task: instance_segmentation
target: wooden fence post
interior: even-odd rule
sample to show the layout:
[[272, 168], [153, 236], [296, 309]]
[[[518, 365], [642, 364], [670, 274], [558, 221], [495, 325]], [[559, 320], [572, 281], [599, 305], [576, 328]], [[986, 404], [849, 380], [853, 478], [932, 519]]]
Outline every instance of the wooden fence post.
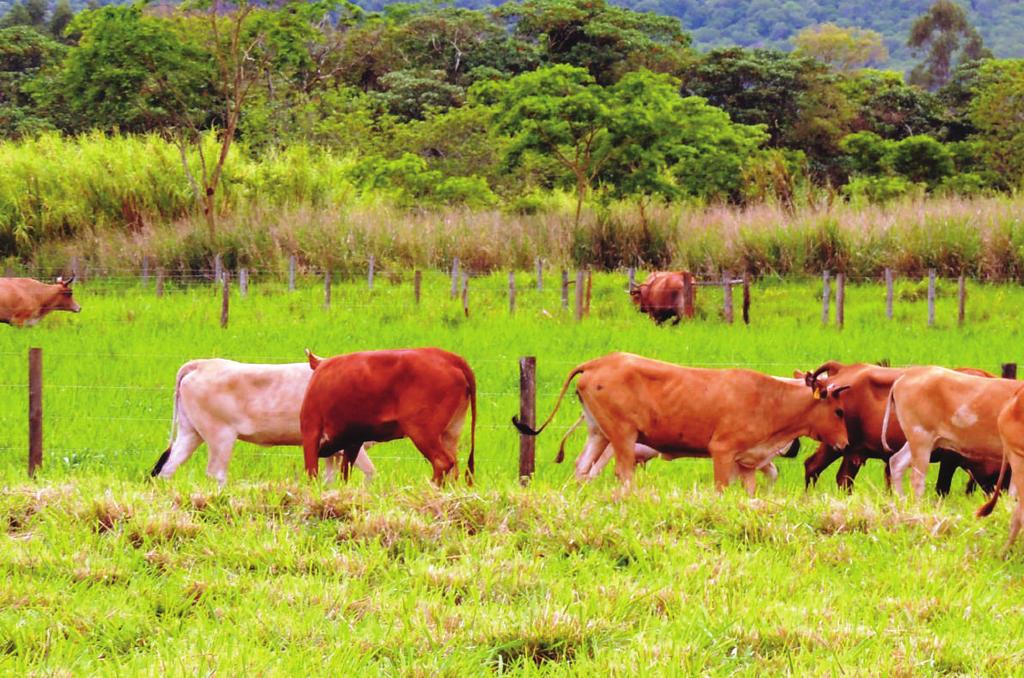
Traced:
[[372, 292], [374, 284], [375, 266], [375, 256], [371, 254], [369, 258], [368, 269], [368, 290]]
[[220, 324], [222, 328], [228, 327], [229, 313], [230, 274], [227, 270], [222, 270], [222, 276], [223, 284], [221, 313]]
[[421, 296], [421, 291], [422, 271], [418, 269], [414, 271], [414, 292], [415, 302], [417, 306], [420, 304]]
[[42, 348], [30, 348], [28, 356], [29, 377], [29, 444], [28, 471], [29, 477], [34, 477], [37, 469], [42, 464], [43, 452], [42, 377]]
[[223, 268], [221, 255], [217, 254], [214, 258], [214, 283], [219, 283], [222, 279]]
[[929, 269], [928, 274], [928, 327], [934, 326], [935, 318], [936, 273], [935, 269]]
[[536, 275], [536, 281], [537, 291], [539, 292], [543, 291], [543, 261], [541, 257], [536, 257], [535, 261]]
[[246, 297], [248, 293], [249, 273], [247, 268], [241, 268], [239, 271], [239, 289], [241, 297]]
[[71, 275], [74, 279], [80, 279], [81, 277], [79, 267], [79, 260], [77, 256], [72, 256], [70, 261]]
[[839, 271], [836, 277], [836, 312], [835, 317], [836, 321], [836, 325], [840, 330], [844, 328], [845, 312], [845, 272]]
[[331, 303], [331, 288], [332, 284], [330, 268], [327, 268], [324, 273], [324, 302], [323, 306], [325, 310], [329, 310]]
[[156, 295], [158, 298], [163, 296], [164, 290], [164, 269], [161, 267], [157, 267], [156, 272]]
[[451, 298], [456, 298], [458, 294], [459, 266], [459, 259], [457, 256], [453, 258], [451, 270]]
[[[520, 422], [531, 428], [536, 426], [536, 358], [532, 356], [521, 357], [519, 362], [520, 372], [520, 411], [519, 418]], [[536, 436], [520, 434], [519, 478], [521, 485], [526, 486], [532, 477], [535, 467], [535, 450]]]
[[635, 286], [635, 275], [636, 271], [634, 266], [630, 266], [628, 269], [628, 286], [627, 290], [632, 291]]
[[288, 281], [288, 291], [294, 291], [295, 289], [296, 261], [296, 257], [293, 253], [289, 258]]
[[592, 271], [588, 266], [586, 273], [586, 285], [584, 309], [584, 315], [589, 318], [591, 305], [592, 287]]
[[141, 266], [142, 272], [142, 282], [143, 286], [148, 286], [149, 280], [149, 257], [144, 255], [142, 258]]
[[569, 276], [567, 268], [562, 268], [561, 273], [561, 279], [562, 307], [564, 311], [567, 311], [569, 307], [569, 295], [568, 291], [569, 285]]
[[886, 296], [886, 316], [890, 321], [893, 317], [893, 299], [894, 295], [893, 274], [892, 269], [887, 267], [885, 270]]
[[578, 269], [576, 274], [575, 305], [575, 318], [577, 321], [581, 321], [583, 317], [584, 285], [584, 272], [582, 269]]
[[1003, 363], [1001, 366], [1001, 374], [1002, 378], [1009, 379], [1017, 379], [1017, 363]]
[[683, 300], [684, 306], [683, 310], [685, 318], [693, 318], [695, 314], [695, 292], [696, 286], [693, 274], [688, 271], [683, 273]]
[[732, 324], [734, 319], [733, 314], [732, 282], [729, 272], [723, 270], [722, 275], [723, 301], [723, 317], [726, 323]]
[[958, 279], [958, 326], [963, 326], [965, 321], [966, 290], [965, 281], [965, 276], [961, 273]]
[[[749, 313], [751, 300], [750, 285], [750, 276], [749, 271], [745, 271], [743, 275], [743, 299], [742, 314], [744, 325], [750, 325], [750, 318]], [[684, 297], [686, 293], [686, 288], [684, 282]]]
[[822, 307], [822, 319], [821, 321], [823, 325], [828, 325], [829, 319], [829, 310], [831, 293], [830, 286], [830, 271], [826, 268], [823, 272], [823, 284]]
[[468, 274], [463, 274], [462, 281], [462, 303], [465, 317], [469, 318], [469, 289], [468, 282], [469, 278]]
[[515, 311], [516, 292], [515, 285], [515, 275], [513, 271], [509, 271], [508, 278], [509, 309], [510, 315], [514, 315]]

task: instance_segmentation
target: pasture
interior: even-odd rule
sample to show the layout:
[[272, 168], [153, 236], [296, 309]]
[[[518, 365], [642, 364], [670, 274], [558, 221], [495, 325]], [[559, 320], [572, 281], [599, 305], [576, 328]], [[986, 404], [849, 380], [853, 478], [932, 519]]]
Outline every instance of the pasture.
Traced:
[[[720, 290], [700, 289], [697, 321], [658, 328], [630, 308], [623, 274], [595, 275], [591, 315], [579, 323], [562, 310], [557, 286], [533, 290], [532, 275], [520, 274], [516, 314], [508, 315], [505, 273], [472, 279], [468, 319], [441, 272], [425, 274], [422, 305], [413, 305], [410, 272], [403, 279], [380, 277], [372, 294], [363, 280], [335, 284], [331, 310], [322, 310], [322, 283], [310, 280], [290, 294], [278, 283], [254, 280], [248, 298], [232, 297], [230, 326], [219, 328], [220, 298], [212, 286], [169, 287], [162, 300], [133, 280], [95, 280], [78, 287], [81, 315], [53, 314], [32, 330], [0, 327], [0, 454], [3, 587], [0, 591], [0, 671], [7, 673], [327, 674], [470, 675], [485, 673], [592, 674], [1015, 675], [1024, 660], [1024, 549], [1000, 559], [1012, 499], [983, 522], [971, 515], [981, 497], [964, 497], [962, 473], [946, 501], [898, 502], [883, 490], [881, 464], [869, 461], [851, 497], [835, 490], [832, 469], [806, 494], [800, 461], [779, 459], [780, 481], [751, 500], [737, 487], [715, 496], [708, 460], [653, 461], [639, 474], [633, 495], [617, 503], [611, 470], [590, 486], [576, 487], [570, 464], [553, 465], [558, 439], [580, 410], [569, 400], [538, 443], [537, 474], [528, 489], [517, 484], [518, 437], [508, 421], [518, 408], [518, 357], [537, 356], [538, 415], [545, 417], [566, 374], [577, 363], [617, 349], [689, 365], [746, 367], [784, 376], [830, 359], [975, 366], [998, 372], [999, 363], [1024, 360], [1018, 316], [1024, 289], [971, 284], [966, 326], [956, 327], [955, 283], [941, 284], [936, 327], [928, 329], [922, 283], [898, 281], [895, 319], [884, 318], [884, 287], [858, 281], [847, 286], [846, 329], [820, 326], [820, 282], [761, 281], [754, 286], [751, 326], [719, 321]], [[372, 485], [322, 486], [302, 478], [300, 450], [238, 444], [224, 489], [204, 477], [204, 447], [169, 482], [149, 482], [148, 471], [167, 444], [175, 370], [189, 358], [218, 356], [254, 362], [300, 361], [306, 346], [323, 355], [364, 349], [436, 345], [463, 355], [476, 371], [479, 395], [476, 486], [430, 487], [428, 464], [406, 440], [370, 449], [379, 473]], [[44, 347], [45, 462], [35, 481], [26, 480], [26, 353], [30, 345]], [[814, 448], [805, 440], [800, 460]]]

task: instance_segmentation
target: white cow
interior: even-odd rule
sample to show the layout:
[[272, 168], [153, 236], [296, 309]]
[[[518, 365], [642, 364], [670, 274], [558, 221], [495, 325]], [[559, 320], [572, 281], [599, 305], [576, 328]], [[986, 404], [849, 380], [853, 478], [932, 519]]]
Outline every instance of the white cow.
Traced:
[[[200, 359], [186, 362], [177, 372], [171, 431], [171, 442], [154, 467], [150, 475], [168, 478], [191, 456], [201, 443], [206, 442], [209, 454], [207, 474], [222, 484], [227, 480], [227, 469], [236, 439], [265, 446], [285, 445], [299, 447], [302, 443], [299, 414], [305, 391], [313, 372], [307, 362], [284, 364], [251, 364], [222, 359]], [[355, 465], [370, 479], [375, 470], [363, 447], [356, 460]], [[329, 482], [335, 475], [339, 461], [337, 454], [326, 461], [326, 478]]]

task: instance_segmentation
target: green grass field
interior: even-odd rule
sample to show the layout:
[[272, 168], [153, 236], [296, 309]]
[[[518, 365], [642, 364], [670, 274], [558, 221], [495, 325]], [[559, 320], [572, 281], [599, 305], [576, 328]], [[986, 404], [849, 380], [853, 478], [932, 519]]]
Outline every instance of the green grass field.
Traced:
[[[592, 313], [580, 324], [561, 309], [558, 289], [532, 290], [532, 276], [520, 274], [516, 315], [509, 318], [504, 273], [472, 280], [468, 320], [441, 273], [425, 276], [422, 306], [412, 303], [411, 274], [401, 282], [380, 277], [372, 295], [363, 281], [335, 285], [331, 311], [322, 310], [322, 286], [314, 280], [290, 295], [279, 284], [255, 280], [248, 299], [233, 296], [229, 329], [218, 328], [220, 299], [213, 287], [170, 288], [162, 300], [132, 281], [87, 281], [76, 294], [84, 313], [52, 315], [31, 330], [0, 327], [0, 454], [3, 586], [0, 590], [0, 672], [73, 674], [472, 675], [487, 673], [714, 675], [1019, 675], [1024, 657], [1024, 546], [1001, 559], [1012, 499], [982, 522], [971, 515], [981, 497], [963, 497], [963, 475], [946, 501], [900, 502], [883, 491], [881, 463], [867, 466], [852, 497], [836, 492], [830, 471], [806, 494], [799, 461], [780, 459], [780, 481], [751, 500], [736, 486], [722, 497], [713, 493], [708, 460], [654, 461], [641, 471], [633, 495], [615, 502], [613, 473], [581, 488], [571, 479], [571, 464], [552, 464], [559, 437], [580, 412], [571, 400], [538, 443], [538, 471], [531, 488], [516, 483], [518, 438], [508, 421], [518, 408], [518, 357], [538, 356], [538, 412], [545, 417], [568, 370], [584, 360], [618, 349], [694, 366], [744, 366], [784, 376], [831, 359], [976, 366], [998, 372], [1000, 362], [1024, 360], [1018, 318], [1024, 289], [971, 284], [966, 327], [956, 328], [955, 283], [941, 285], [936, 328], [927, 328], [923, 284], [907, 281], [897, 286], [896, 319], [885, 320], [883, 287], [865, 282], [847, 288], [846, 330], [820, 327], [820, 283], [764, 281], [753, 287], [752, 325], [727, 326], [718, 319], [721, 291], [701, 288], [698, 321], [658, 328], [630, 308], [623, 275], [595, 276]], [[168, 482], [150, 483], [147, 473], [168, 442], [174, 374], [184, 360], [216, 356], [263, 362], [301, 361], [306, 346], [324, 355], [361, 349], [437, 345], [465, 355], [478, 376], [479, 410], [476, 487], [432, 488], [428, 463], [404, 440], [373, 448], [378, 475], [371, 486], [321, 487], [302, 478], [300, 450], [238, 445], [225, 489], [205, 477], [204, 447]], [[45, 460], [37, 480], [27, 480], [26, 352], [31, 345], [44, 348]]]

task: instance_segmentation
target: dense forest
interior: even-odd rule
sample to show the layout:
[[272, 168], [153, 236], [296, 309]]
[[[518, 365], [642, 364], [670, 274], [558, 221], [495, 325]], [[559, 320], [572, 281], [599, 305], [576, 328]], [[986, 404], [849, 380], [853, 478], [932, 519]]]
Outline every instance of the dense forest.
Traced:
[[[887, 67], [902, 71], [908, 71], [915, 59], [911, 49], [907, 45], [907, 36], [914, 20], [928, 9], [932, 0], [907, 0], [900, 2], [879, 3], [872, 0], [809, 0], [798, 3], [781, 0], [617, 0], [615, 4], [640, 12], [650, 12], [679, 19], [683, 27], [692, 37], [694, 46], [702, 52], [714, 47], [733, 46], [790, 50], [792, 38], [808, 26], [831, 22], [841, 26], [871, 29], [881, 34], [889, 55]], [[1024, 57], [1024, 1], [973, 0], [962, 4], [971, 23], [976, 27], [993, 54], [999, 57]], [[71, 0], [69, 7], [74, 11], [109, 4], [131, 4], [124, 0]], [[454, 7], [483, 10], [501, 4], [499, 0], [456, 0]], [[359, 0], [355, 3], [372, 13], [395, 3], [385, 0]], [[16, 4], [18, 0], [0, 0], [0, 16]]]
[[[395, 3], [376, 13], [338, 2], [280, 2], [271, 7], [219, 0], [179, 6], [106, 6], [75, 13], [67, 1], [26, 0], [0, 18], [0, 137], [0, 254], [25, 254], [47, 238], [69, 236], [107, 224], [129, 225], [199, 216], [212, 238], [245, 184], [281, 203], [314, 203], [327, 192], [337, 200], [381, 201], [406, 211], [455, 206], [526, 213], [546, 210], [555, 195], [578, 225], [586, 213], [607, 214], [612, 205], [631, 205], [643, 225], [658, 205], [771, 202], [789, 208], [819, 200], [881, 203], [901, 197], [966, 196], [1019, 191], [1024, 173], [1024, 60], [995, 58], [963, 9], [949, 0], [935, 0], [912, 24], [906, 38], [920, 53], [910, 76], [876, 67], [886, 51], [879, 33], [824, 24], [800, 32], [791, 51], [723, 47], [701, 52], [677, 19], [589, 0], [528, 0], [485, 11]], [[81, 189], [72, 197], [60, 182], [77, 176]], [[311, 194], [295, 178], [317, 172]], [[89, 206], [85, 212], [68, 207], [75, 199]], [[124, 159], [123, 175], [106, 175]]]

